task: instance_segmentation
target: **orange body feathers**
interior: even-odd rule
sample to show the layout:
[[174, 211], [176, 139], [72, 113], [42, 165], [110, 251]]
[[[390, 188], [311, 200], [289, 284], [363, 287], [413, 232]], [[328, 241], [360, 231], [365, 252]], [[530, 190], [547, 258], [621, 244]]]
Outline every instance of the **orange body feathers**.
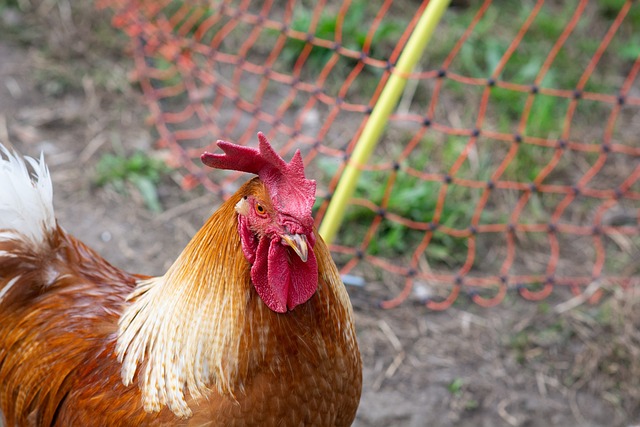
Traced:
[[[120, 271], [56, 225], [46, 184], [49, 177], [44, 164], [33, 161], [32, 179], [18, 157], [5, 151], [6, 160], [0, 159], [0, 210], [18, 218], [12, 221], [0, 219], [0, 408], [7, 426], [44, 425], [349, 425], [355, 417], [361, 390], [361, 365], [350, 302], [327, 248], [315, 231], [297, 227], [290, 217], [279, 226], [279, 203], [271, 199], [268, 185], [257, 177], [245, 184], [211, 216], [163, 277], [142, 277]], [[298, 256], [305, 264], [312, 254], [318, 269], [314, 293], [279, 312], [265, 303], [255, 286], [251, 253], [238, 228], [243, 215], [258, 244], [265, 238], [271, 239], [267, 272], [283, 250], [288, 260]], [[273, 224], [260, 231], [247, 214], [248, 205], [258, 213], [257, 202], [261, 209], [271, 209]], [[44, 211], [22, 219], [16, 210], [21, 201]], [[296, 287], [296, 280], [284, 278], [266, 280], [269, 286]], [[31, 200], [20, 200], [29, 187], [35, 191]], [[5, 190], [10, 183], [15, 192]]]

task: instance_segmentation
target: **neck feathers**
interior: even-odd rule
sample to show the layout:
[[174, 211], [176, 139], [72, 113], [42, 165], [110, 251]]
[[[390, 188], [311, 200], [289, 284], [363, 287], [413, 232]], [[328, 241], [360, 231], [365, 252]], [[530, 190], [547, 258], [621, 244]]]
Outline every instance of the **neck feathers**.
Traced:
[[124, 311], [119, 324], [119, 335], [116, 351], [122, 364], [122, 374], [125, 385], [132, 383], [139, 364], [139, 375], [145, 410], [158, 411], [166, 404], [177, 416], [186, 417], [192, 415], [185, 399], [185, 388], [194, 399], [202, 396], [212, 384], [221, 394], [231, 393], [237, 373], [240, 347], [240, 329], [245, 320], [246, 303], [250, 288], [249, 265], [241, 253], [235, 213], [233, 207], [237, 201], [230, 199], [214, 214], [194, 237], [165, 275], [140, 282], [134, 292], [129, 296], [130, 304]]
[[120, 320], [116, 352], [122, 365], [123, 382], [129, 386], [138, 375], [145, 411], [159, 411], [165, 404], [178, 416], [185, 418], [192, 414], [185, 396], [197, 399], [214, 391], [231, 396], [246, 385], [251, 377], [261, 369], [272, 370], [280, 364], [293, 364], [287, 349], [295, 348], [301, 360], [316, 360], [339, 343], [348, 345], [357, 354], [357, 346], [350, 303], [336, 267], [324, 242], [319, 237], [313, 249], [318, 259], [319, 280], [317, 292], [309, 301], [284, 314], [273, 312], [260, 299], [251, 282], [250, 266], [242, 252], [234, 206], [258, 181], [252, 180], [221, 206], [196, 235], [164, 276], [142, 281], [128, 298], [129, 302]]

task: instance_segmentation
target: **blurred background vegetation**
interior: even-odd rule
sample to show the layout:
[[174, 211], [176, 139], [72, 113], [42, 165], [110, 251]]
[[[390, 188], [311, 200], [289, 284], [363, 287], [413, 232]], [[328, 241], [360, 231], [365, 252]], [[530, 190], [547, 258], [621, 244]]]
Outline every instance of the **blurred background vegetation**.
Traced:
[[[135, 144], [118, 137], [122, 112], [141, 108], [140, 89], [136, 81], [128, 37], [112, 27], [110, 9], [96, 10], [94, 3], [75, 0], [0, 0], [0, 30], [3, 42], [17, 46], [29, 60], [29, 76], [37, 89], [35, 104], [51, 105], [49, 101], [82, 95], [96, 104], [87, 110], [110, 133], [91, 166], [92, 183], [139, 199], [141, 206], [173, 220], [184, 192], [179, 187], [178, 162], [167, 162], [167, 152], [152, 148], [153, 129], [147, 143]], [[531, 374], [526, 380], [532, 388], [543, 375], [551, 388], [570, 392], [587, 389], [601, 397], [612, 408], [611, 425], [621, 425], [640, 416], [640, 354], [638, 298], [611, 288], [603, 304], [556, 311], [556, 300], [522, 308], [513, 292], [506, 295], [507, 308], [499, 314], [509, 320], [502, 329], [482, 342], [460, 331], [449, 334], [427, 329], [422, 336], [401, 333], [424, 319], [422, 295], [412, 294], [407, 310], [397, 315], [397, 330], [408, 354], [419, 339], [447, 335], [440, 343], [427, 342], [429, 354], [448, 351], [466, 340], [496, 358], [514, 359], [516, 367], [509, 366], [508, 377]], [[417, 222], [431, 222], [442, 183], [420, 180], [404, 171], [408, 168], [445, 175], [467, 145], [468, 137], [428, 131], [398, 171], [386, 210]], [[495, 0], [447, 70], [462, 76], [487, 80], [535, 5], [534, 1]], [[572, 35], [540, 83], [541, 87], [573, 91], [611, 23], [625, 4], [623, 0], [591, 0]], [[578, 1], [547, 1], [498, 79], [531, 86], [552, 47], [576, 9]], [[583, 90], [615, 96], [640, 53], [640, 8], [636, 1]], [[473, 19], [482, 1], [453, 1], [425, 54], [420, 70], [438, 69]], [[434, 120], [454, 127], [474, 129], [482, 88], [445, 78]], [[385, 218], [365, 254], [384, 257], [399, 265], [405, 262], [425, 234]], [[537, 94], [522, 134], [552, 140], [559, 138], [570, 100]], [[484, 127], [499, 133], [515, 133], [519, 126], [527, 94], [493, 86]], [[398, 0], [398, 12], [386, 16], [374, 37], [368, 57], [386, 59], [420, 3], [414, 0]], [[452, 272], [460, 268], [467, 258], [467, 240], [436, 231], [425, 253], [430, 269]], [[501, 179], [531, 183], [549, 162], [556, 149], [522, 143]], [[487, 182], [509, 147], [482, 137], [457, 174], [461, 177]], [[439, 224], [458, 229], [468, 228], [481, 190], [450, 184]], [[589, 144], [599, 143], [611, 106], [583, 99], [572, 122], [571, 137]], [[471, 416], [495, 384], [483, 388], [461, 368], [446, 383], [453, 410]], [[606, 274], [640, 275], [638, 235], [607, 240]], [[368, 30], [367, 26], [380, 4], [354, 0], [342, 23], [342, 46], [355, 51], [362, 50]], [[353, 299], [360, 315], [367, 312], [369, 299], [377, 302], [402, 288], [404, 279], [385, 272], [362, 269], [368, 286]], [[595, 162], [599, 153], [567, 152], [544, 182], [574, 184]], [[357, 248], [378, 212], [361, 205], [351, 205], [337, 243]], [[522, 271], [543, 270], [550, 256], [545, 234], [518, 236], [523, 253], [514, 261]], [[396, 157], [416, 133], [417, 126], [392, 121], [372, 163], [378, 165]], [[611, 160], [592, 183], [598, 188], [614, 188], [638, 165], [638, 158], [610, 155]], [[355, 196], [381, 205], [389, 182], [389, 170], [364, 171]], [[504, 190], [491, 199], [481, 214], [481, 224], [506, 223], [520, 194]], [[504, 237], [478, 240], [476, 271], [495, 272], [504, 259]], [[560, 199], [558, 195], [533, 193], [520, 222], [545, 223]], [[409, 87], [399, 107], [403, 113], [426, 114], [434, 87], [428, 83]], [[367, 65], [349, 90], [350, 100], [367, 103], [384, 71]], [[572, 252], [562, 254], [571, 271], [590, 269], [592, 238], [563, 242]], [[635, 109], [624, 110], [614, 136], [621, 143], [637, 148], [640, 131]], [[318, 22], [314, 36], [328, 40], [335, 39], [340, 8], [339, 2], [328, 2]], [[591, 224], [600, 201], [582, 197], [567, 210], [566, 220], [576, 224]], [[331, 56], [332, 50], [314, 45], [300, 77], [313, 82]], [[342, 57], [325, 83], [324, 92], [334, 97], [358, 59]], [[307, 44], [292, 37], [286, 41], [281, 59], [274, 66], [274, 70], [290, 71]], [[489, 315], [460, 298], [449, 315], [471, 322], [471, 331]], [[309, 28], [315, 2], [299, 2], [293, 12], [291, 28], [304, 33]], [[325, 188], [336, 173], [342, 159], [319, 157], [312, 167]], [[267, 28], [249, 53], [260, 59], [268, 56], [280, 32]], [[623, 200], [612, 224], [637, 224], [637, 204]], [[49, 111], [34, 119], [38, 126], [51, 126], [52, 120], [63, 120], [66, 130], [73, 127], [59, 111]], [[246, 35], [246, 28], [231, 34], [223, 48], [234, 51]], [[333, 132], [327, 142], [342, 141], [352, 128], [346, 126]], [[146, 111], [135, 116], [135, 126], [149, 130]], [[383, 346], [376, 340], [364, 357], [375, 358]], [[388, 315], [375, 311], [366, 327], [378, 328], [378, 319]], [[179, 10], [187, 0], [170, 1], [166, 11]], [[377, 372], [383, 379], [390, 365], [386, 359]], [[78, 138], [77, 145], [91, 147], [90, 138]], [[407, 382], [420, 374], [417, 370], [403, 377]], [[472, 357], [453, 363], [468, 366]], [[197, 188], [192, 198], [207, 193]], [[242, 96], [253, 95], [249, 85]], [[631, 92], [638, 97], [637, 82]], [[568, 291], [559, 300], [571, 299]], [[426, 289], [427, 297], [438, 290]], [[201, 21], [214, 12], [207, 10]], [[459, 307], [472, 313], [462, 315]]]

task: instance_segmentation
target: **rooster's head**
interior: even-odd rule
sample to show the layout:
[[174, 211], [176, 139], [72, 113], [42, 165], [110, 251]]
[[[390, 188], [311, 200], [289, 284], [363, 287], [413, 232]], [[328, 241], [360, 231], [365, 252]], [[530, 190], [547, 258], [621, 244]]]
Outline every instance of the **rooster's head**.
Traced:
[[260, 191], [252, 191], [242, 195], [236, 206], [241, 244], [244, 255], [251, 265], [251, 278], [258, 295], [271, 310], [283, 313], [309, 300], [316, 291], [318, 284], [318, 266], [313, 250], [315, 242], [312, 213], [316, 186], [315, 181], [306, 179], [300, 151], [296, 152], [288, 164], [277, 154], [263, 134], [259, 133], [259, 150], [222, 141], [216, 142], [225, 154], [213, 154], [205, 152], [200, 158], [209, 167], [247, 172], [258, 175], [262, 185], [249, 187]]

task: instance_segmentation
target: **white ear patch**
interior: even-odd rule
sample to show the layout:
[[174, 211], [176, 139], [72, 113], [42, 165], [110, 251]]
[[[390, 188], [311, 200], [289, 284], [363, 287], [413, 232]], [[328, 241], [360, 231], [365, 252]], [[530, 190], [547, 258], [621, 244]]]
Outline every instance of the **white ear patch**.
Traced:
[[238, 214], [246, 216], [249, 212], [249, 204], [246, 199], [247, 198], [242, 198], [235, 206], [235, 210]]
[[[55, 230], [56, 224], [52, 200], [52, 185], [49, 172], [42, 154], [39, 160], [29, 157], [23, 157], [9, 150], [0, 143], [0, 230], [4, 231], [0, 236], [0, 240], [6, 240], [10, 238], [25, 238], [37, 245], [43, 243], [47, 234]], [[31, 170], [26, 166], [28, 161]]]

